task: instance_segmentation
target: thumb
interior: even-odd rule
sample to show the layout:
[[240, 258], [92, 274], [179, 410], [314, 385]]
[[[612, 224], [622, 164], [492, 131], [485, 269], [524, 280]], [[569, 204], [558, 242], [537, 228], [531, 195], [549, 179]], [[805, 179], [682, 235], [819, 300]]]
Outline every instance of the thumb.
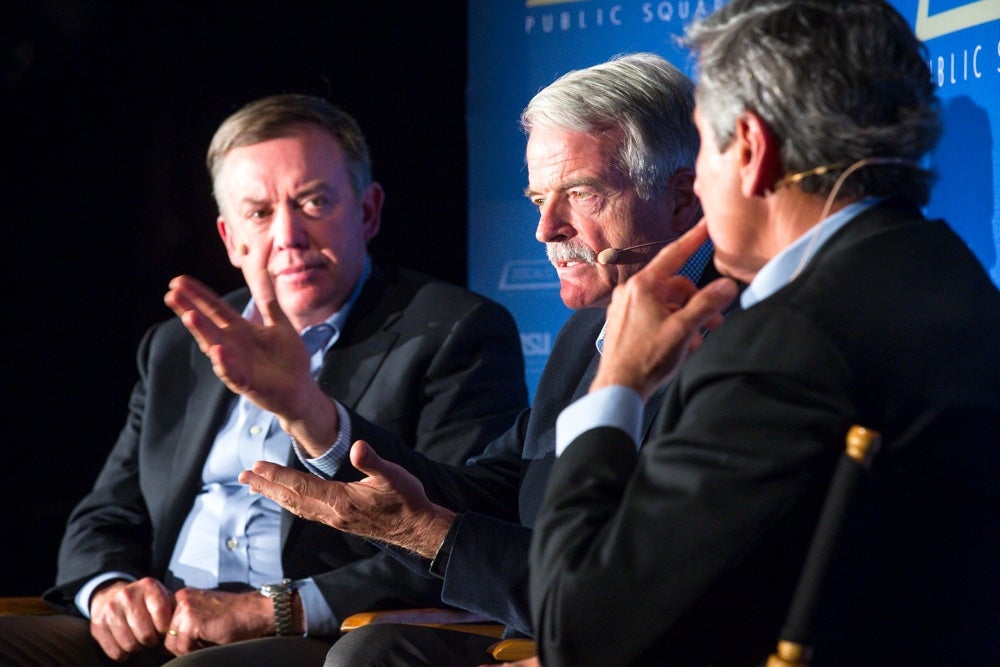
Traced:
[[371, 447], [368, 443], [362, 440], [357, 440], [353, 445], [350, 451], [350, 460], [353, 466], [359, 471], [368, 476], [382, 475], [384, 468], [384, 461]]
[[261, 244], [248, 245], [243, 242], [238, 249], [240, 253], [245, 256], [245, 260], [240, 267], [247, 285], [250, 289], [255, 304], [262, 317], [264, 325], [278, 324], [283, 325], [291, 325], [279, 304], [271, 275], [268, 271], [266, 257]]

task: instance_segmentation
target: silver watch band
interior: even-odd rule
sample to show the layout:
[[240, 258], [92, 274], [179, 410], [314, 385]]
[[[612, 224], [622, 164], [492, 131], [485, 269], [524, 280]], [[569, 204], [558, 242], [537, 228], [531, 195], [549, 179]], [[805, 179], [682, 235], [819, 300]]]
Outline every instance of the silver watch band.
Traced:
[[275, 636], [285, 636], [295, 634], [293, 625], [292, 604], [292, 595], [296, 588], [295, 581], [286, 578], [280, 583], [263, 585], [260, 590], [261, 594], [272, 599], [274, 611], [275, 625]]

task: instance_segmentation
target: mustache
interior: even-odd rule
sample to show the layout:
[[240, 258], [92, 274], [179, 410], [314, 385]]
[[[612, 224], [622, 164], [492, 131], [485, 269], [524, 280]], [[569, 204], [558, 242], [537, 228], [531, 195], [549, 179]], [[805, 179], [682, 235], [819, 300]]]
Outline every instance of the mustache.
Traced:
[[577, 261], [586, 263], [592, 265], [596, 264], [596, 253], [587, 246], [570, 242], [554, 243], [546, 243], [546, 253], [549, 260], [552, 264], [563, 262]]

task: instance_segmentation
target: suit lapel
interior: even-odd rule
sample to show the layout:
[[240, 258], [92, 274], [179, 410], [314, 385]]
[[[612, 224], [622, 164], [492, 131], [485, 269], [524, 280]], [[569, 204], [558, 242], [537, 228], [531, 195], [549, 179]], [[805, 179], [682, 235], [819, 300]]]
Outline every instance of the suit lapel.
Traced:
[[[385, 275], [376, 265], [351, 311], [347, 322], [337, 341], [327, 352], [318, 380], [320, 386], [325, 393], [353, 409], [368, 388], [389, 351], [398, 339], [398, 333], [388, 330], [389, 326], [398, 319], [402, 305], [397, 295], [390, 289]], [[346, 374], [342, 369], [351, 369]]]

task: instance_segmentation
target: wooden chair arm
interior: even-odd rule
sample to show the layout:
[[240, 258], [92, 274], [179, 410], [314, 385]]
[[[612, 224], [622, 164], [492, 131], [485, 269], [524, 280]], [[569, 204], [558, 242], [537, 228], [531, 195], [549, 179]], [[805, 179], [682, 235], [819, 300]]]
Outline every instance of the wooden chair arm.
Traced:
[[0, 616], [29, 615], [46, 615], [59, 613], [59, 610], [48, 603], [39, 596], [13, 596], [11, 597], [0, 597]]
[[508, 662], [512, 662], [529, 658], [536, 656], [537, 652], [537, 647], [533, 640], [521, 638], [503, 639], [489, 647], [489, 652], [494, 659]]
[[387, 610], [357, 613], [348, 617], [342, 622], [341, 631], [347, 632], [372, 623], [398, 623], [436, 627], [499, 638], [503, 632], [503, 626], [480, 615], [460, 610], [437, 608], [415, 608], [407, 609]]

